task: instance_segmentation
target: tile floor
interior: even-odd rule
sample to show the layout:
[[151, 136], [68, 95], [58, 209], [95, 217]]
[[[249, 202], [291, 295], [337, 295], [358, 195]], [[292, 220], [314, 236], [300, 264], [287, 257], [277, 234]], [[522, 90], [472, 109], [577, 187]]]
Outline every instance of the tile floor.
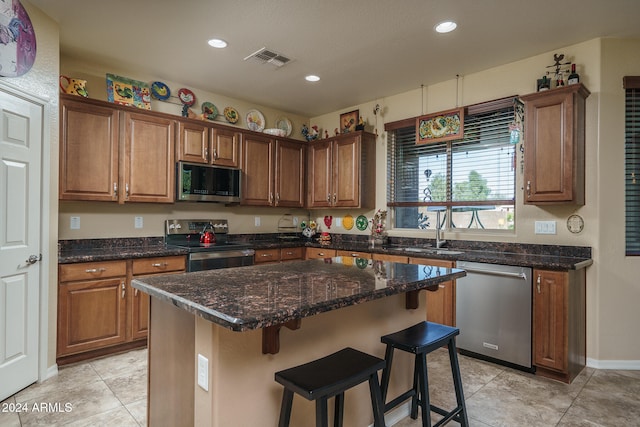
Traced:
[[[621, 371], [586, 369], [569, 385], [550, 380], [464, 356], [459, 356], [469, 419], [471, 427], [556, 426], [561, 427], [640, 426], [640, 371]], [[5, 403], [26, 404], [31, 409], [34, 403], [54, 404], [51, 411], [14, 413], [0, 411], [0, 426], [114, 426], [121, 427], [146, 425], [146, 350], [136, 350], [126, 353], [60, 368], [59, 375], [40, 384], [31, 385], [3, 402], [0, 409], [7, 409]], [[440, 350], [428, 355], [431, 403], [447, 408], [456, 406], [450, 376], [447, 351]], [[419, 427], [421, 421], [406, 418], [397, 423], [395, 427]], [[71, 404], [71, 411], [65, 411], [65, 403]], [[439, 415], [433, 414], [434, 423]], [[450, 426], [459, 425], [451, 421]]]

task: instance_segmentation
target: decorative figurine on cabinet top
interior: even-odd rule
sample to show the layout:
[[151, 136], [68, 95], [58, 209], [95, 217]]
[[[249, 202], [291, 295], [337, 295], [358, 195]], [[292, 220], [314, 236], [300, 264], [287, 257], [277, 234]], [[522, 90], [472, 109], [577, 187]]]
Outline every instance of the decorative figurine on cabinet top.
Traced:
[[358, 124], [355, 126], [355, 130], [357, 131], [364, 130], [365, 126], [365, 123], [361, 115], [359, 118]]
[[305, 123], [304, 125], [303, 123], [301, 131], [302, 134], [308, 142], [312, 141], [317, 139], [319, 134], [318, 128], [315, 124], [310, 130]]

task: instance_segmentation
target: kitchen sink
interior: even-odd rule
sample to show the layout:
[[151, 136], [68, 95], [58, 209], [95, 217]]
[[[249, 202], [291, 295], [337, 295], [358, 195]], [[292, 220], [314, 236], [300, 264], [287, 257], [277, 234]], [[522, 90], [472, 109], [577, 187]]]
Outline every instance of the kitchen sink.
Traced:
[[464, 252], [446, 248], [442, 248], [436, 249], [438, 248], [424, 247], [406, 247], [402, 248], [397, 248], [406, 252], [425, 254], [446, 255], [454, 255], [461, 254]]

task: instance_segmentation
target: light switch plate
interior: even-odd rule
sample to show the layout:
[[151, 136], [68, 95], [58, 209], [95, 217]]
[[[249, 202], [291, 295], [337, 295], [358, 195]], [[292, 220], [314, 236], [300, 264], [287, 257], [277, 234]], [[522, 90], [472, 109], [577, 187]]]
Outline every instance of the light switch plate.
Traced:
[[556, 233], [556, 221], [535, 221], [535, 234], [542, 234], [555, 235]]

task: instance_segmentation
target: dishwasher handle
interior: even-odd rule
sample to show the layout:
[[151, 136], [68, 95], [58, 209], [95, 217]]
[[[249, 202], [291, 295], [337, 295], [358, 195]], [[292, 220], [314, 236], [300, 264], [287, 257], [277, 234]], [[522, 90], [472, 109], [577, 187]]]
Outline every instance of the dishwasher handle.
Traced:
[[463, 269], [466, 271], [471, 273], [475, 273], [505, 277], [518, 278], [523, 280], [527, 280], [527, 275], [523, 272], [516, 273], [512, 272], [508, 272], [492, 270], [478, 269], [466, 267], [462, 266], [457, 267]]

